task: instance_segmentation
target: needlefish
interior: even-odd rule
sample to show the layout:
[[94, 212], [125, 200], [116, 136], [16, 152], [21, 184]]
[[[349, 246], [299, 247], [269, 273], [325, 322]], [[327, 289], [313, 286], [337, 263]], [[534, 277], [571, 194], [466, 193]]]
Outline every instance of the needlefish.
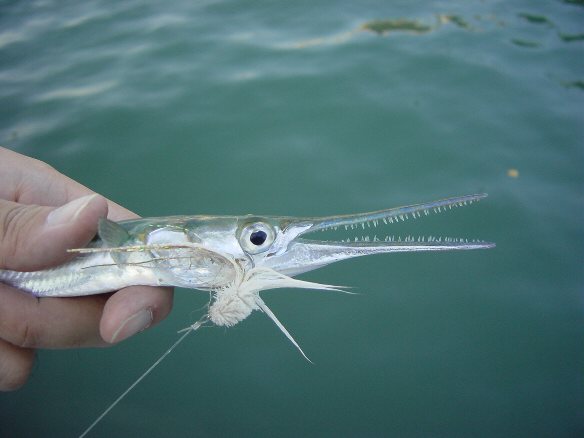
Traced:
[[[260, 296], [261, 291], [280, 288], [306, 288], [350, 292], [342, 287], [296, 279], [296, 276], [345, 259], [375, 254], [397, 252], [463, 250], [491, 248], [495, 243], [464, 239], [436, 237], [401, 237], [369, 235], [375, 229], [470, 204], [485, 198], [487, 194], [475, 194], [359, 214], [316, 217], [257, 216], [178, 216], [136, 219], [116, 222], [100, 218], [97, 237], [85, 248], [70, 249], [78, 256], [71, 261], [54, 268], [33, 272], [0, 271], [0, 281], [40, 297], [68, 297], [90, 295], [114, 291], [131, 285], [169, 286], [196, 289], [211, 293], [206, 315], [184, 330], [182, 337], [162, 356], [87, 429], [82, 436], [90, 430], [187, 335], [205, 324], [230, 327], [245, 319], [255, 310], [265, 313], [308, 361], [302, 349]], [[317, 231], [344, 232], [367, 232], [366, 236], [337, 240], [324, 240], [313, 237]]]

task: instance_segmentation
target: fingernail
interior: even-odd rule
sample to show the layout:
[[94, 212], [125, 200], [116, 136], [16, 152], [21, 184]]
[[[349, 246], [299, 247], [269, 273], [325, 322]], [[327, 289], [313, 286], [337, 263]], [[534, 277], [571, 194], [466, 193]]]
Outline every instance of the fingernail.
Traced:
[[50, 212], [46, 219], [47, 225], [52, 226], [63, 225], [71, 222], [75, 220], [79, 214], [94, 198], [98, 196], [96, 193], [91, 195], [87, 195], [72, 201]]
[[121, 341], [142, 331], [149, 327], [153, 321], [153, 314], [151, 308], [141, 310], [124, 320], [117, 330], [114, 333], [110, 342], [112, 343]]

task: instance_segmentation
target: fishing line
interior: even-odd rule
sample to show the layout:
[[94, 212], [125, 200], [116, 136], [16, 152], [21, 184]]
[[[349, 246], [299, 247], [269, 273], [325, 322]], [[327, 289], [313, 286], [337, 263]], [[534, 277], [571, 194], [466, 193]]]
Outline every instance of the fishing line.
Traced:
[[128, 388], [92, 423], [78, 438], [84, 438], [107, 414], [131, 391], [158, 365], [185, 339], [189, 334], [197, 330], [207, 320], [205, 319], [201, 320], [189, 327], [183, 335], [159, 358]]

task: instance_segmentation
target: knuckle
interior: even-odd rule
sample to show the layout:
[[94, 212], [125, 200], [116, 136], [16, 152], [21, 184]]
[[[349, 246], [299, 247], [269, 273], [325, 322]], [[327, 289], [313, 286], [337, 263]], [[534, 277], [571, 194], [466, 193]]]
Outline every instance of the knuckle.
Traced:
[[21, 218], [24, 212], [24, 208], [20, 206], [17, 205], [4, 209], [0, 213], [0, 262], [1, 266], [10, 266], [10, 261], [14, 259], [19, 247], [22, 233], [20, 231]]
[[15, 204], [6, 208], [0, 209], [0, 267], [11, 269], [19, 269], [19, 265], [22, 261], [22, 254], [30, 250], [30, 243], [31, 236], [30, 231], [33, 224], [33, 217], [40, 211], [30, 212], [31, 208], [41, 209], [36, 206], [26, 206]]
[[3, 337], [8, 340], [13, 345], [20, 348], [37, 348], [42, 346], [43, 336], [43, 331], [40, 304], [40, 299], [36, 298], [32, 298], [24, 303], [18, 312], [19, 316], [15, 317], [10, 317], [6, 325], [2, 326], [5, 333]]
[[19, 347], [26, 348], [34, 348], [39, 346], [39, 337], [37, 329], [28, 321], [23, 321], [22, 325], [17, 329], [17, 333], [16, 337], [17, 341], [16, 343]]

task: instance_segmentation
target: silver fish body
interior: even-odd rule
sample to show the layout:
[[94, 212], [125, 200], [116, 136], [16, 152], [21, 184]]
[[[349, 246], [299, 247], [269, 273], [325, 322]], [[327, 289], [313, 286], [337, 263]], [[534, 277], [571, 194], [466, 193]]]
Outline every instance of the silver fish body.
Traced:
[[[20, 272], [0, 270], [0, 281], [29, 292], [37, 296], [60, 297], [88, 295], [114, 291], [131, 285], [172, 286], [204, 290], [220, 290], [243, 278], [253, 269], [264, 268], [286, 277], [291, 277], [342, 260], [359, 256], [389, 252], [454, 250], [488, 248], [495, 245], [487, 242], [424, 238], [393, 239], [387, 236], [338, 241], [309, 240], [302, 237], [316, 231], [344, 229], [349, 232], [356, 227], [365, 229], [393, 223], [469, 204], [487, 196], [478, 194], [361, 214], [311, 218], [244, 216], [179, 216], [130, 220], [116, 223], [104, 219], [99, 222], [98, 239], [85, 248], [77, 250], [80, 254], [73, 260], [55, 268], [34, 272]], [[261, 289], [271, 288], [266, 283]]]
[[[184, 246], [196, 243], [200, 244], [205, 237], [205, 230], [211, 219], [204, 217], [171, 217], [132, 220], [115, 223], [103, 219], [99, 225], [99, 237], [88, 248], [80, 250], [81, 254], [71, 261], [54, 268], [32, 272], [23, 272], [0, 270], [0, 281], [29, 292], [40, 297], [64, 297], [90, 295], [114, 291], [131, 285], [165, 286], [173, 286], [206, 290], [225, 286], [234, 280], [235, 274], [232, 264], [217, 252], [209, 251], [197, 246]], [[217, 226], [217, 220], [213, 218], [213, 223]], [[191, 232], [196, 229], [200, 234]]]

